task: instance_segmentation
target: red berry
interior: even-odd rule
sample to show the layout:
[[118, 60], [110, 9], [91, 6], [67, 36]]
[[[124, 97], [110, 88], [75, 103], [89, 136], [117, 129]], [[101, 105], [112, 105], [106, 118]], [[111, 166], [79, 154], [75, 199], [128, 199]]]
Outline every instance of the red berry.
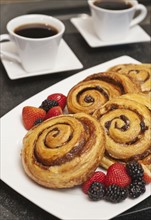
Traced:
[[45, 120], [52, 117], [57, 116], [63, 113], [61, 107], [59, 106], [54, 106], [56, 107], [52, 107], [47, 113], [45, 117]]
[[64, 109], [66, 105], [66, 101], [67, 97], [61, 93], [55, 93], [50, 95], [46, 98], [50, 100], [54, 100], [58, 102], [58, 104], [62, 109], [63, 110]]
[[24, 126], [27, 130], [31, 129], [34, 125], [36, 120], [40, 119], [43, 120], [45, 118], [46, 114], [46, 113], [43, 109], [31, 106], [25, 106], [22, 110], [22, 118]]
[[97, 182], [104, 183], [105, 178], [105, 174], [101, 171], [96, 171], [91, 177], [91, 178], [87, 180], [87, 181], [83, 183], [82, 188], [83, 192], [87, 194], [88, 190], [90, 186], [93, 182]]
[[121, 187], [125, 187], [129, 185], [131, 183], [131, 179], [126, 170], [126, 168], [124, 164], [120, 163], [117, 163], [119, 162], [113, 164], [108, 168], [107, 173], [105, 180], [105, 185], [108, 186], [113, 184], [117, 185]]

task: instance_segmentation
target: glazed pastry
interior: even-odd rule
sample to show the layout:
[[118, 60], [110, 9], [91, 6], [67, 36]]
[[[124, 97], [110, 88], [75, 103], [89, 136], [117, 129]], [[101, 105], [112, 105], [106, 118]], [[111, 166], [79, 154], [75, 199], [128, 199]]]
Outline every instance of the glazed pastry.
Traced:
[[141, 87], [141, 91], [145, 93], [147, 93], [151, 92], [151, 64], [120, 64], [122, 65], [117, 65], [113, 67], [110, 68], [109, 71], [116, 71], [114, 72], [126, 75], [134, 82], [139, 86]]
[[[127, 94], [123, 95], [120, 97], [118, 98], [124, 98], [135, 101], [146, 106], [150, 111], [151, 109], [151, 99], [150, 95], [141, 93], [130, 93], [132, 94]], [[144, 159], [140, 161], [142, 163], [147, 166], [150, 171], [151, 171], [151, 154], [150, 154], [146, 157], [144, 157]]]
[[82, 184], [85, 181], [89, 178], [99, 165], [100, 161], [103, 156], [105, 148], [105, 137], [103, 129], [97, 121], [96, 119], [89, 115], [84, 113], [78, 113], [73, 115], [62, 115], [48, 119], [39, 125], [34, 127], [27, 133], [23, 140], [23, 147], [21, 156], [24, 169], [27, 175], [33, 180], [37, 183], [43, 186], [50, 188], [67, 188]]
[[127, 99], [121, 96], [121, 97], [113, 99], [109, 101], [100, 109], [95, 111], [93, 115], [100, 123], [103, 127], [105, 132], [106, 138], [106, 158], [103, 158], [101, 165], [107, 167], [109, 162], [111, 162], [107, 160], [117, 160], [125, 162], [133, 159], [138, 160], [142, 160], [146, 157], [151, 153], [151, 143], [150, 139], [151, 129], [151, 113], [149, 109], [144, 105], [132, 100]]
[[129, 93], [136, 92], [140, 92], [139, 87], [136, 87], [136, 86], [127, 76], [114, 73], [115, 72], [101, 72], [103, 73], [99, 73], [91, 75], [80, 82], [73, 87], [72, 87], [67, 96], [67, 105], [69, 113], [86, 112], [84, 113], [92, 114], [95, 110], [100, 108], [103, 105], [109, 100], [113, 98], [129, 92]]
[[123, 98], [124, 98], [135, 101], [146, 106], [150, 111], [151, 109], [151, 99], [150, 95], [142, 93], [130, 93], [132, 94], [127, 94], [120, 96]]

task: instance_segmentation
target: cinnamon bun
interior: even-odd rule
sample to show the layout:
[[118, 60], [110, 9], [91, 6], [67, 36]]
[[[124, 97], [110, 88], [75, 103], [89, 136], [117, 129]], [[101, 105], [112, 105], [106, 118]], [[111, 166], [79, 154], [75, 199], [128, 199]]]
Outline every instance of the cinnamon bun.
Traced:
[[33, 180], [37, 183], [45, 187], [52, 188], [67, 188], [82, 184], [85, 181], [89, 178], [99, 165], [100, 161], [103, 156], [105, 148], [105, 137], [103, 129], [97, 121], [96, 119], [89, 115], [84, 113], [79, 113], [72, 115], [70, 114], [66, 115], [62, 115], [48, 119], [39, 125], [28, 131], [23, 140], [23, 147], [21, 155], [23, 167], [27, 175]]
[[135, 101], [124, 98], [124, 94], [123, 97], [115, 98], [109, 101], [101, 108], [95, 111], [93, 115], [100, 123], [103, 127], [105, 132], [106, 138], [106, 150], [105, 155], [101, 162], [101, 165], [106, 168], [112, 163], [114, 163], [116, 160], [125, 162], [133, 159], [138, 160], [142, 160], [146, 157], [151, 153], [151, 143], [150, 139], [151, 129], [151, 112], [146, 106]]
[[145, 93], [147, 93], [151, 92], [151, 64], [119, 64], [121, 65], [117, 65], [110, 68], [109, 71], [113, 71], [117, 73], [123, 74], [127, 76], [135, 83], [139, 86], [141, 87], [141, 91]]
[[84, 113], [92, 114], [97, 109], [98, 109], [105, 104], [108, 100], [126, 93], [139, 92], [139, 87], [136, 87], [136, 86], [127, 76], [120, 74], [112, 72], [101, 72], [103, 73], [99, 73], [93, 74], [89, 76], [82, 81], [77, 84], [73, 87], [72, 87], [67, 96], [67, 105], [69, 113], [86, 112]]

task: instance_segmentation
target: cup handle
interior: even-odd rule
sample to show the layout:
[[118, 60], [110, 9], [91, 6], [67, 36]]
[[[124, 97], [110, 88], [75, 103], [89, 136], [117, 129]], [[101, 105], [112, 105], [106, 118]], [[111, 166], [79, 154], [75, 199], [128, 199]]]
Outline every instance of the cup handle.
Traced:
[[[0, 57], [5, 57], [3, 58], [7, 59], [11, 61], [14, 61], [20, 63], [21, 63], [21, 62], [18, 56], [17, 55], [7, 51], [4, 51], [1, 47], [0, 53]], [[0, 36], [0, 42], [7, 41], [11, 41], [10, 36], [7, 34], [3, 34], [1, 35]]]
[[147, 14], [147, 10], [145, 6], [141, 4], [138, 4], [136, 8], [136, 11], [140, 11], [140, 14], [135, 18], [131, 21], [130, 26], [131, 27], [136, 26], [134, 25], [141, 23], [139, 22], [143, 21]]
[[3, 34], [1, 35], [0, 36], [0, 42], [5, 41], [10, 41], [11, 40], [9, 34]]
[[18, 56], [12, 53], [5, 51], [1, 50], [0, 53], [0, 57], [4, 57], [6, 59], [10, 61], [13, 61], [14, 63], [14, 61], [18, 63], [22, 63], [21, 62]]

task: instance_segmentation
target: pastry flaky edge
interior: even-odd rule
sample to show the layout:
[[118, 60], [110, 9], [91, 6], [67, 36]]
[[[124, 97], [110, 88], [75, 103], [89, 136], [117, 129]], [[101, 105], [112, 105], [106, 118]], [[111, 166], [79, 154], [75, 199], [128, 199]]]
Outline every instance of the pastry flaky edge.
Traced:
[[151, 95], [151, 65], [150, 63], [146, 63], [136, 64], [128, 63], [126, 64], [119, 64], [112, 67], [107, 70], [110, 71], [111, 71], [128, 76], [135, 84], [141, 88], [141, 92], [146, 93], [150, 93]]
[[[78, 113], [73, 115], [71, 114], [57, 116], [49, 119], [43, 122], [39, 125], [28, 131], [23, 140], [23, 146], [21, 154], [22, 162], [25, 173], [33, 180], [37, 183], [45, 187], [57, 189], [58, 188], [68, 188], [76, 186], [81, 184], [87, 180], [93, 173], [99, 165], [100, 161], [104, 155], [105, 145], [105, 136], [102, 128], [95, 118], [87, 114], [83, 113]], [[55, 146], [60, 145], [60, 139], [61, 141], [63, 136], [65, 141], [57, 148]], [[40, 159], [48, 156], [45, 151], [48, 151], [49, 156], [48, 161], [45, 159]], [[62, 158], [59, 158], [60, 153]], [[73, 146], [70, 145], [70, 141], [71, 142]], [[63, 153], [67, 150], [66, 154]], [[76, 142], [73, 144], [74, 140]], [[55, 142], [54, 145], [51, 144]], [[52, 160], [50, 159], [52, 156]]]

